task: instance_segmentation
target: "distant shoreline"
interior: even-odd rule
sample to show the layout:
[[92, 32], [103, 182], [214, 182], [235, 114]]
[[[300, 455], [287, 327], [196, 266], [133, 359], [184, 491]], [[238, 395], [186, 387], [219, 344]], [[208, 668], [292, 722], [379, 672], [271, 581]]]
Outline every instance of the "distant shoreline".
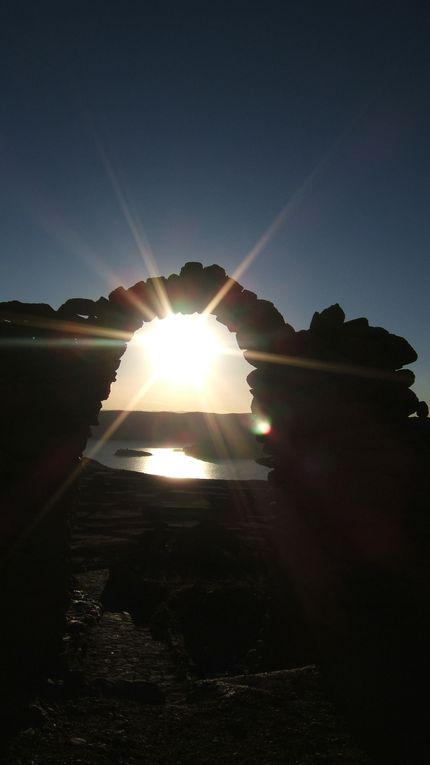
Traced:
[[[92, 427], [92, 437], [101, 438], [113, 428], [116, 440], [132, 440], [150, 444], [159, 444], [163, 446], [187, 446], [203, 443], [212, 444], [217, 452], [217, 443], [239, 443], [256, 442], [254, 433], [257, 417], [250, 413], [228, 413], [222, 414], [206, 412], [158, 412], [136, 411], [130, 412], [123, 418], [124, 413], [116, 410], [102, 410], [99, 414], [99, 424]], [[116, 421], [120, 423], [115, 430]]]
[[200, 460], [208, 462], [218, 462], [226, 460], [234, 461], [244, 459], [257, 461], [257, 459], [263, 456], [262, 447], [256, 442], [255, 446], [247, 444], [240, 448], [229, 448], [224, 455], [214, 450], [212, 445], [198, 443], [182, 447], [185, 454]]

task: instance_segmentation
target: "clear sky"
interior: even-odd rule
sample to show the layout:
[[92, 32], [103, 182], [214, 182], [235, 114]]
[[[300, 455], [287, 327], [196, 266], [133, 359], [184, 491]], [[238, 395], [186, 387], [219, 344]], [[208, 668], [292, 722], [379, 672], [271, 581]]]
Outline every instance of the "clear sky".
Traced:
[[[69, 297], [99, 297], [120, 284], [127, 287], [149, 275], [135, 236], [137, 225], [162, 275], [178, 272], [187, 259], [223, 265], [231, 275], [286, 204], [289, 214], [240, 280], [245, 287], [272, 301], [295, 328], [307, 328], [314, 311], [339, 301], [349, 318], [365, 315], [373, 323], [405, 336], [418, 351], [415, 389], [421, 398], [430, 398], [429, 298], [430, 280], [430, 12], [428, 2], [366, 1], [190, 2], [5, 3], [0, 28], [0, 248], [1, 298], [59, 305]], [[235, 410], [249, 408], [243, 369], [230, 357], [217, 379], [228, 380], [224, 407]], [[149, 407], [165, 408], [161, 389]], [[189, 408], [183, 400], [173, 408]]]

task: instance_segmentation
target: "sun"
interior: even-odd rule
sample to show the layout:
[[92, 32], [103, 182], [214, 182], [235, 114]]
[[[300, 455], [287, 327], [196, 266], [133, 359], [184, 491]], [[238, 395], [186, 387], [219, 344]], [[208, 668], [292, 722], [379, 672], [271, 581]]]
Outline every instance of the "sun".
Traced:
[[175, 385], [190, 386], [197, 388], [203, 387], [213, 363], [221, 350], [214, 334], [207, 325], [207, 317], [195, 314], [191, 315], [171, 314], [162, 320], [156, 319], [152, 322], [143, 341], [144, 348], [158, 378]]

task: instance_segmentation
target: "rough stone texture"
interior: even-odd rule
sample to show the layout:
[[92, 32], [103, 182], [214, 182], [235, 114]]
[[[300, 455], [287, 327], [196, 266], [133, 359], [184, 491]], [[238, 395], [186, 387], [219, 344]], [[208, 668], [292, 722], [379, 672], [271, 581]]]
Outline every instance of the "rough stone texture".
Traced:
[[[278, 550], [287, 575], [293, 580], [308, 619], [319, 639], [322, 659], [335, 690], [376, 738], [376, 726], [396, 726], [399, 708], [397, 685], [412, 699], [409, 730], [419, 716], [417, 675], [428, 679], [425, 648], [429, 633], [428, 529], [423, 520], [428, 487], [427, 472], [429, 449], [428, 407], [412, 392], [413, 373], [401, 367], [416, 360], [416, 353], [407, 341], [360, 318], [347, 321], [339, 304], [314, 315], [309, 329], [296, 332], [273, 306], [228, 277], [221, 267], [187, 262], [178, 275], [142, 281], [127, 290], [121, 287], [96, 301], [73, 297], [56, 311], [46, 304], [0, 303], [1, 373], [1, 566], [2, 596], [10, 619], [0, 645], [4, 677], [18, 671], [38, 675], [61, 633], [61, 618], [67, 599], [67, 513], [71, 499], [70, 486], [92, 424], [96, 424], [102, 401], [107, 398], [128, 341], [143, 322], [165, 314], [169, 303], [175, 312], [201, 312], [209, 304], [211, 312], [234, 333], [249, 362], [256, 368], [247, 378], [254, 396], [253, 410], [268, 418], [272, 430], [262, 438], [279, 507]], [[386, 713], [382, 723], [376, 711], [385, 705]], [[341, 671], [345, 665], [355, 667], [355, 673]]]

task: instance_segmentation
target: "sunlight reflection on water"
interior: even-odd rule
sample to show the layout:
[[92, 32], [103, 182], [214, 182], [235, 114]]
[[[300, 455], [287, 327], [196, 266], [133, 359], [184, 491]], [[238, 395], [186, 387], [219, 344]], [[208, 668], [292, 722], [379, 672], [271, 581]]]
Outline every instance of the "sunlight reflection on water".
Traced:
[[152, 456], [145, 458], [144, 472], [155, 475], [163, 475], [167, 477], [186, 478], [207, 478], [206, 463], [193, 457], [187, 455], [181, 450], [170, 448], [151, 449]]
[[[88, 443], [85, 455], [90, 457], [109, 467], [175, 478], [217, 479], [226, 480], [266, 480], [268, 470], [251, 459], [208, 462], [187, 455], [181, 448], [167, 447], [154, 447], [137, 442], [118, 440], [114, 440], [102, 443], [92, 438]], [[129, 448], [138, 449], [151, 452], [151, 456], [133, 456], [119, 457], [115, 455], [116, 448]]]

